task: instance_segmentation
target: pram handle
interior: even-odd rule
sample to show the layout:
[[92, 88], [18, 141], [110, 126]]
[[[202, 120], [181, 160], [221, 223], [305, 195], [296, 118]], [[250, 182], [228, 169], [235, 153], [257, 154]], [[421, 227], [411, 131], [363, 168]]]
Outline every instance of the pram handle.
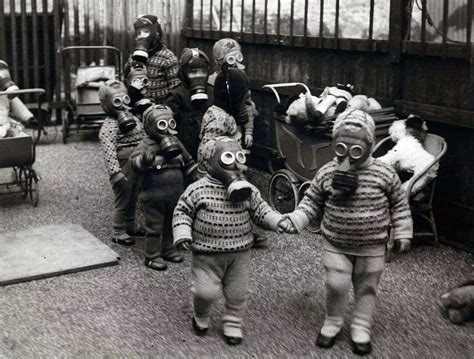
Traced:
[[121, 76], [121, 69], [122, 65], [121, 52], [117, 47], [105, 45], [82, 45], [80, 46], [71, 46], [65, 47], [61, 50], [61, 54], [63, 58], [63, 62], [64, 60], [65, 54], [68, 52], [80, 50], [107, 50], [111, 51], [115, 53], [117, 62], [116, 67], [117, 65], [118, 78], [122, 77]]
[[45, 89], [39, 88], [31, 88], [29, 89], [23, 89], [8, 91], [0, 91], [0, 95], [13, 95], [22, 94], [33, 93], [37, 93], [41, 95], [46, 93]]
[[289, 82], [291, 83], [286, 83], [272, 84], [264, 85], [263, 88], [269, 88], [272, 90], [276, 97], [279, 104], [281, 101], [280, 97], [276, 89], [276, 88], [287, 87], [291, 87], [300, 86], [304, 87], [309, 94], [311, 94], [310, 90], [309, 89], [304, 83], [294, 82]]

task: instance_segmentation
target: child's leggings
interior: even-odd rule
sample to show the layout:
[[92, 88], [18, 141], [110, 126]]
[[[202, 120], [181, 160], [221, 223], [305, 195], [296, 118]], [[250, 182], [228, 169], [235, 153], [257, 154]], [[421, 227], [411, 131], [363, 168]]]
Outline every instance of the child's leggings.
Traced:
[[372, 319], [376, 304], [377, 295], [376, 290], [384, 268], [385, 262], [385, 256], [368, 257], [349, 255], [328, 251], [324, 251], [323, 263], [326, 270], [326, 318], [321, 333], [330, 337], [336, 335], [340, 330], [343, 324], [344, 315], [347, 297], [352, 284], [354, 288], [354, 308], [352, 316], [351, 329], [351, 335], [353, 341], [360, 342], [365, 342], [370, 341], [370, 329], [372, 325]]
[[249, 281], [249, 273], [251, 261], [251, 254], [250, 250], [236, 252], [204, 254], [193, 253], [192, 260], [192, 285], [194, 317], [199, 326], [208, 328], [209, 324], [212, 303], [218, 299], [222, 290], [225, 300], [225, 308], [222, 319], [224, 335], [238, 337], [242, 337], [241, 325], [247, 306], [247, 297]]

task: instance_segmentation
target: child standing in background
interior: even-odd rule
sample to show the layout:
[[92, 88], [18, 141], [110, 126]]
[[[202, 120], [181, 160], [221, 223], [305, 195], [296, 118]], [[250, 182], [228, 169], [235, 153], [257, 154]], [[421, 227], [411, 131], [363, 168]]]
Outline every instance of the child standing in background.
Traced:
[[362, 111], [345, 111], [337, 117], [333, 129], [333, 145], [337, 157], [319, 170], [296, 210], [288, 215], [296, 230], [301, 231], [313, 220], [320, 221], [324, 248], [323, 262], [326, 272], [326, 317], [315, 344], [324, 348], [332, 348], [343, 325], [346, 300], [352, 283], [354, 290], [355, 301], [350, 331], [354, 353], [361, 355], [370, 353], [372, 349], [370, 332], [375, 308], [377, 287], [384, 268], [386, 245], [389, 235], [390, 226], [399, 251], [408, 250], [413, 233], [413, 225], [409, 205], [397, 174], [390, 166], [372, 157], [375, 135], [375, 124], [370, 115]]

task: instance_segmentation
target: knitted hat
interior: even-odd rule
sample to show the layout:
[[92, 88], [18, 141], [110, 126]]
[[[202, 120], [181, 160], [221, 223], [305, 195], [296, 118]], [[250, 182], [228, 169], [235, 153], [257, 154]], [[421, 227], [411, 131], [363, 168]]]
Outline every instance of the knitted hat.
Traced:
[[335, 120], [332, 133], [334, 139], [342, 131], [357, 132], [361, 130], [365, 131], [367, 135], [367, 138], [370, 143], [374, 143], [375, 139], [375, 124], [373, 118], [367, 113], [363, 111], [359, 110], [355, 110], [351, 111], [346, 111], [340, 114]]
[[162, 32], [161, 25], [156, 15], [146, 14], [148, 15], [140, 15], [133, 24], [135, 31], [142, 28], [148, 28], [153, 36], [159, 35], [159, 38], [162, 38]]
[[[213, 48], [213, 57], [220, 67], [226, 62], [226, 56], [232, 55], [239, 56], [243, 58], [241, 50], [241, 47], [239, 43], [233, 39], [229, 38], [219, 39], [214, 45]], [[236, 64], [238, 68], [243, 69], [246, 67], [241, 64], [241, 61], [237, 61]]]
[[215, 79], [214, 88], [214, 98], [218, 105], [222, 104], [231, 108], [243, 101], [248, 91], [249, 80], [245, 73], [241, 70], [236, 68], [227, 68], [219, 73]]

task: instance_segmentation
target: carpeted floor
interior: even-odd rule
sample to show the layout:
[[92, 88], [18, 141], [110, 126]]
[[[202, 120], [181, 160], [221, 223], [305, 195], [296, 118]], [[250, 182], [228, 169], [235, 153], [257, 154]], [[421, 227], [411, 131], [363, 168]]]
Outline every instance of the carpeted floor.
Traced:
[[[46, 224], [78, 223], [121, 255], [120, 265], [40, 280], [0, 288], [0, 358], [58, 357], [99, 357], [103, 358], [170, 357], [184, 358], [195, 357], [229, 358], [240, 357], [268, 358], [273, 357], [353, 357], [350, 347], [348, 325], [350, 314], [348, 310], [342, 336], [331, 350], [325, 350], [315, 347], [314, 340], [324, 316], [324, 270], [321, 263], [321, 246], [316, 237], [308, 232], [297, 236], [269, 234], [270, 244], [267, 249], [254, 250], [248, 310], [244, 326], [244, 343], [237, 347], [228, 347], [223, 340], [220, 329], [221, 301], [214, 308], [211, 329], [206, 337], [196, 337], [190, 329], [191, 313], [189, 283], [189, 252], [184, 263], [171, 265], [166, 272], [155, 272], [143, 267], [142, 242], [129, 249], [110, 243], [112, 198], [99, 143], [87, 138], [73, 139], [66, 145], [58, 143], [38, 146], [35, 166], [41, 174], [39, 207], [34, 208], [20, 196], [0, 197], [0, 227], [2, 231], [30, 228]], [[397, 255], [387, 266], [380, 286], [378, 307], [373, 334], [373, 358], [474, 358], [474, 323], [456, 327], [441, 315], [439, 297], [452, 286], [473, 274], [473, 256], [443, 245], [439, 248], [419, 244], [406, 255]], [[249, 177], [265, 194], [270, 175], [252, 169]], [[9, 170], [0, 170], [0, 178], [9, 177]], [[348, 309], [353, 305], [350, 299]]]

